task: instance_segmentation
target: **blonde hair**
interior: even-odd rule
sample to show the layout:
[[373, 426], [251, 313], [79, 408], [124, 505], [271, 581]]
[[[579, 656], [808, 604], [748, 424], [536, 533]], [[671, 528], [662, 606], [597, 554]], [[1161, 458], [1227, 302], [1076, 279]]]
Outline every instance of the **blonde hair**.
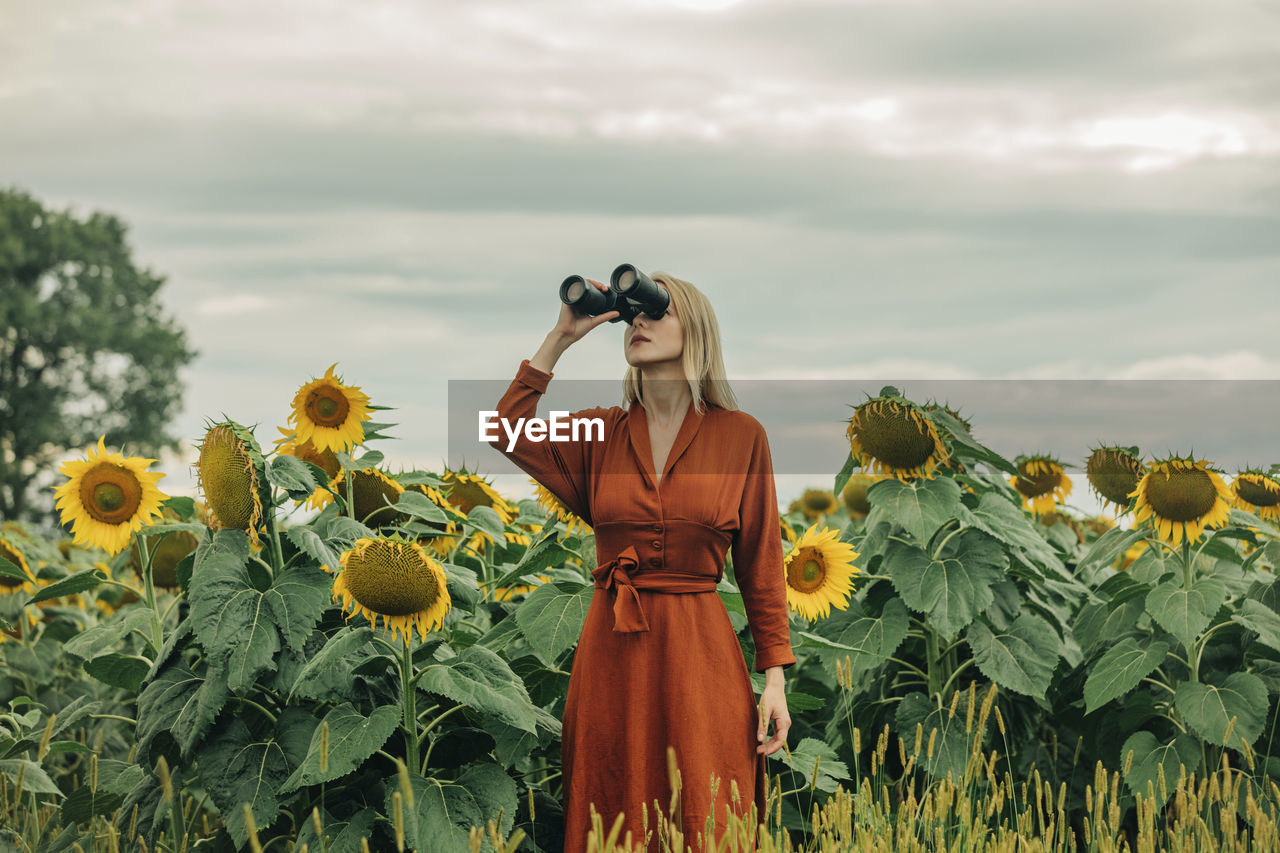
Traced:
[[[650, 275], [654, 282], [663, 285], [670, 294], [672, 306], [682, 325], [683, 335], [682, 368], [692, 396], [692, 405], [700, 415], [705, 414], [707, 404], [729, 410], [737, 410], [736, 400], [728, 384], [723, 361], [719, 328], [715, 313], [708, 298], [690, 283], [663, 272], [657, 272]], [[643, 393], [641, 373], [635, 366], [628, 366], [624, 379], [624, 402], [628, 405], [642, 401]]]

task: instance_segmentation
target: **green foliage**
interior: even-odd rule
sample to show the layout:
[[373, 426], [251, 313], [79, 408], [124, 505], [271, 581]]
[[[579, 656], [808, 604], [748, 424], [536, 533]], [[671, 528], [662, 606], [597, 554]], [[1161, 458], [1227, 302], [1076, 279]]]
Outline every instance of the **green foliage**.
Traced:
[[128, 444], [134, 454], [156, 456], [160, 447], [177, 445], [164, 428], [181, 404], [179, 373], [195, 356], [178, 324], [164, 315], [158, 293], [165, 279], [136, 265], [126, 239], [126, 225], [114, 215], [96, 212], [81, 220], [71, 212], [48, 209], [25, 191], [0, 190], [0, 344], [0, 448], [0, 518], [53, 519], [52, 496], [31, 489], [44, 478], [31, 478], [30, 470], [50, 472], [55, 461], [72, 449], [87, 447], [105, 433], [112, 445]]

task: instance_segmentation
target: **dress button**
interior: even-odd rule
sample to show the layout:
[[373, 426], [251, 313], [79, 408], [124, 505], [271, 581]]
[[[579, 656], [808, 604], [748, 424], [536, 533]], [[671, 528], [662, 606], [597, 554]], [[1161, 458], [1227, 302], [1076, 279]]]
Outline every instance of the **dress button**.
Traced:
[[663, 529], [662, 524], [657, 524], [653, 525], [652, 530], [657, 533], [661, 533]]
[[651, 566], [658, 567], [661, 565], [661, 560], [655, 557], [654, 558], [650, 558], [648, 562]]
[[660, 551], [663, 547], [662, 541], [656, 539], [651, 542], [651, 544], [654, 549]]

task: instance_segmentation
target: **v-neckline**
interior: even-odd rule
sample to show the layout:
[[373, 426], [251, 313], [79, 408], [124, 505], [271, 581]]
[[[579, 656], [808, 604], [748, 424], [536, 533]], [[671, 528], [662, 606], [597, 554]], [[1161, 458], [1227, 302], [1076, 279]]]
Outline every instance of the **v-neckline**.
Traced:
[[701, 424], [704, 415], [698, 414], [692, 402], [688, 405], [680, 427], [664, 462], [662, 472], [657, 472], [649, 436], [649, 425], [644, 407], [637, 401], [632, 403], [629, 409], [629, 435], [644, 475], [660, 494], [661, 483], [668, 478], [671, 468], [688, 447]]

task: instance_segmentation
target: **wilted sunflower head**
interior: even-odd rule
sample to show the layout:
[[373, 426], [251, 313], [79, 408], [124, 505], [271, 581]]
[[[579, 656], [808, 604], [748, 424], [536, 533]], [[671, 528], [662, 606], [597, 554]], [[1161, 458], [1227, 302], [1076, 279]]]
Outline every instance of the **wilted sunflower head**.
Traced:
[[1080, 524], [1075, 519], [1064, 513], [1055, 510], [1051, 510], [1038, 516], [1039, 522], [1047, 527], [1051, 527], [1061, 524], [1067, 526], [1076, 536], [1078, 543], [1083, 543], [1084, 537]]
[[311, 381], [300, 388], [294, 397], [288, 422], [295, 424], [298, 443], [309, 443], [318, 450], [346, 451], [364, 441], [364, 421], [370, 420], [369, 398], [355, 386], [346, 386], [334, 374], [335, 362], [322, 377]]
[[831, 607], [843, 610], [847, 608], [852, 584], [852, 576], [859, 571], [851, 562], [859, 555], [850, 544], [839, 541], [839, 531], [825, 527], [819, 532], [817, 522], [802, 534], [784, 561], [788, 604], [790, 608], [811, 621], [828, 617]]
[[1086, 518], [1081, 521], [1082, 526], [1090, 533], [1093, 538], [1099, 537], [1106, 533], [1107, 531], [1116, 527], [1116, 520], [1103, 516], [1095, 516]]
[[[319, 450], [309, 441], [299, 441], [295, 432], [276, 427], [284, 435], [275, 442], [280, 453], [293, 456], [301, 460], [315, 465], [325, 472], [326, 477], [330, 480], [337, 475], [341, 467], [335, 452], [331, 449]], [[332, 494], [324, 487], [317, 487], [305, 502], [307, 507], [320, 510], [332, 502]]]
[[516, 509], [508, 502], [482, 477], [462, 471], [454, 471], [446, 469], [442, 477], [449, 490], [447, 500], [463, 514], [468, 514], [478, 506], [488, 506], [495, 510], [505, 524], [510, 524], [517, 514]]
[[863, 518], [871, 511], [871, 506], [867, 498], [867, 489], [876, 482], [886, 479], [885, 476], [866, 473], [853, 473], [842, 490], [841, 497], [852, 518]]
[[1072, 490], [1072, 482], [1065, 474], [1063, 463], [1043, 453], [1029, 456], [1020, 455], [1014, 459], [1019, 474], [1010, 478], [1010, 483], [1021, 495], [1023, 508], [1028, 509], [1035, 515], [1053, 510], [1056, 504], [1063, 503]]
[[1143, 466], [1136, 447], [1103, 446], [1093, 450], [1086, 464], [1087, 479], [1095, 492], [1104, 499], [1104, 504], [1115, 504], [1117, 513], [1124, 514], [1130, 507], [1132, 493], [1143, 473]]
[[807, 488], [799, 499], [799, 509], [807, 521], [813, 521], [822, 519], [836, 512], [840, 505], [833, 492], [827, 490], [812, 488]]
[[264, 521], [263, 513], [265, 478], [265, 463], [260, 449], [251, 432], [243, 426], [231, 421], [210, 424], [201, 443], [197, 465], [198, 481], [214, 523], [209, 525], [215, 529], [239, 529], [247, 531], [253, 547], [260, 547], [259, 531]]
[[[406, 489], [385, 473], [374, 467], [351, 471], [352, 487], [354, 495], [351, 499], [356, 519], [371, 527], [394, 523], [399, 515], [394, 506]], [[330, 488], [346, 502], [347, 498], [347, 478], [345, 470], [340, 470], [330, 483]]]
[[333, 598], [341, 603], [349, 618], [358, 613], [363, 614], [376, 629], [380, 616], [393, 639], [399, 632], [407, 643], [415, 626], [424, 641], [428, 632], [439, 628], [451, 606], [446, 576], [442, 566], [427, 554], [419, 544], [393, 538], [360, 538], [352, 548], [341, 555], [341, 569], [334, 581]]
[[1261, 519], [1275, 523], [1280, 523], [1280, 481], [1259, 469], [1248, 469], [1238, 473], [1232, 484], [1233, 505], [1237, 508], [1252, 512]]
[[1233, 494], [1216, 471], [1210, 468], [1208, 462], [1190, 457], [1171, 456], [1167, 459], [1152, 461], [1132, 493], [1137, 498], [1135, 520], [1141, 524], [1149, 519], [1161, 540], [1177, 546], [1184, 540], [1194, 542], [1202, 536], [1205, 528], [1223, 525], [1228, 521]]
[[870, 470], [906, 481], [921, 477], [932, 479], [935, 470], [949, 460], [949, 454], [936, 427], [917, 405], [896, 394], [882, 395], [858, 405], [845, 432], [850, 442], [854, 463]]
[[584, 535], [590, 533], [592, 528], [582, 519], [570, 510], [562, 501], [543, 485], [530, 477], [530, 482], [534, 485], [536, 498], [539, 505], [543, 507], [552, 518], [566, 525], [566, 532], [570, 535], [580, 532]]
[[74, 540], [78, 544], [101, 548], [111, 554], [119, 553], [128, 545], [131, 535], [145, 524], [149, 518], [160, 515], [160, 504], [169, 497], [159, 490], [155, 483], [165, 474], [147, 472], [146, 468], [156, 460], [107, 453], [104, 435], [98, 442], [97, 450], [89, 449], [87, 459], [66, 462], [59, 466], [59, 471], [70, 479], [55, 491], [63, 525], [71, 524]]
[[0, 557], [18, 567], [27, 577], [26, 582], [5, 576], [0, 576], [0, 593], [12, 593], [20, 591], [34, 592], [36, 580], [24, 556], [17, 546], [6, 537], [0, 536]]

